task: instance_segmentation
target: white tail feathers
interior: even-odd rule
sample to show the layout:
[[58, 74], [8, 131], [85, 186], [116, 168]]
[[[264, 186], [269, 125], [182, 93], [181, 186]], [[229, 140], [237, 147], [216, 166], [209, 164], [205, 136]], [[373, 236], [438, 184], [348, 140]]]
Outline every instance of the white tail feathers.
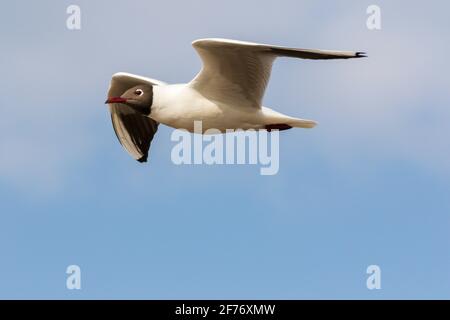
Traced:
[[317, 124], [315, 121], [311, 120], [291, 117], [278, 112], [271, 109], [267, 107], [262, 107], [262, 111], [264, 119], [265, 124], [270, 126], [275, 129], [277, 124], [281, 126], [279, 127], [284, 127], [281, 125], [299, 128], [314, 128]]
[[316, 126], [317, 124], [317, 122], [310, 120], [305, 119], [293, 118], [293, 119], [286, 122], [289, 126], [299, 128], [312, 128]]

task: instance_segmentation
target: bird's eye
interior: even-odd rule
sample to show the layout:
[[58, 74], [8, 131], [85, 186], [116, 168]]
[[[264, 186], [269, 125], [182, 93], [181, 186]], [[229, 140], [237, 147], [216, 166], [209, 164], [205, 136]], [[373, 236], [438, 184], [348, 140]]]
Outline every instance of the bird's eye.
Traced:
[[143, 93], [143, 90], [139, 89], [136, 89], [134, 93], [139, 96], [143, 95], [144, 91]]

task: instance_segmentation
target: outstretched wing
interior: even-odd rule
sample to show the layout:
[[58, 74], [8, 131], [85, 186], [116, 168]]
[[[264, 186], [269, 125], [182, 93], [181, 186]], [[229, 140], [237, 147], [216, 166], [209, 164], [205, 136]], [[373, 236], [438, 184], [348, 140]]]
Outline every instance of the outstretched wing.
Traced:
[[[151, 142], [158, 128], [158, 123], [150, 118], [140, 114], [125, 104], [111, 103], [109, 105], [113, 127], [119, 141], [122, 145], [133, 158], [140, 162], [147, 162], [148, 154]], [[120, 72], [113, 75], [108, 92], [108, 97], [116, 97], [122, 95], [125, 91], [134, 86], [141, 84], [164, 85], [165, 83], [160, 81], [127, 73]]]
[[260, 108], [262, 100], [270, 75], [273, 62], [277, 56], [292, 57], [306, 59], [344, 59], [365, 57], [364, 53], [360, 52], [328, 51], [323, 50], [297, 49], [261, 44], [223, 39], [200, 39], [192, 43], [202, 60], [203, 66], [198, 75], [189, 84], [207, 98], [232, 105], [245, 106]]

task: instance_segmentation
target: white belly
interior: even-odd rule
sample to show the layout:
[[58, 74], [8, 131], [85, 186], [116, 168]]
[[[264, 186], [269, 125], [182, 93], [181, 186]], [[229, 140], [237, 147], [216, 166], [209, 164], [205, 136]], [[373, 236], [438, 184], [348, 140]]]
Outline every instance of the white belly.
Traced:
[[235, 106], [229, 106], [213, 102], [203, 97], [195, 91], [184, 85], [172, 85], [164, 87], [154, 87], [154, 100], [151, 112], [150, 117], [159, 122], [177, 129], [185, 129], [194, 133], [194, 121], [201, 121], [202, 132], [211, 129], [217, 129], [224, 133], [228, 129], [259, 129], [264, 127], [265, 122], [264, 115], [261, 109]]

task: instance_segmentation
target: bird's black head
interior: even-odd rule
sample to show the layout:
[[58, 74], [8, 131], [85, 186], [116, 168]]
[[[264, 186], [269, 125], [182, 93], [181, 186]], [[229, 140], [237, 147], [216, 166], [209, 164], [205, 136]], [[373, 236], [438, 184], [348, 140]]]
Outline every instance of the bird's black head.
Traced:
[[151, 108], [153, 101], [153, 86], [145, 84], [141, 84], [133, 87], [124, 92], [120, 97], [109, 97], [105, 103], [121, 103], [125, 104], [129, 106], [140, 113], [147, 116], [151, 113]]

